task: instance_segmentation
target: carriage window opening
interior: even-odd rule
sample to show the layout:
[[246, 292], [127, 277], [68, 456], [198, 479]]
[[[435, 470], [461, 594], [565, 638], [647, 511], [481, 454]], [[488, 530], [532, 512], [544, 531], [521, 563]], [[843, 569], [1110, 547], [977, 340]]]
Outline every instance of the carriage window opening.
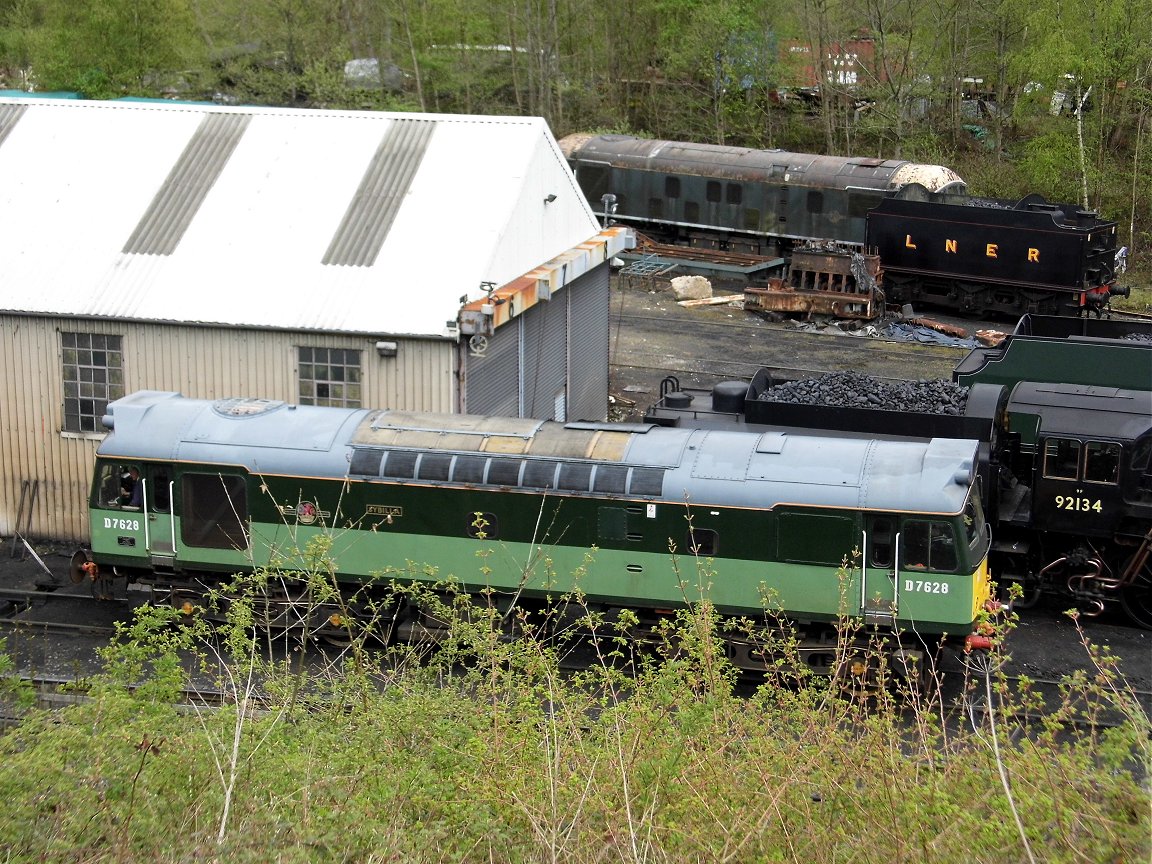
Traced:
[[891, 519], [883, 518], [873, 520], [870, 539], [871, 543], [871, 550], [870, 554], [871, 564], [878, 567], [890, 567], [892, 563], [893, 537], [894, 526]]
[[426, 453], [422, 457], [419, 465], [418, 478], [424, 480], [447, 481], [449, 476], [452, 456], [444, 454], [430, 454]]
[[488, 461], [485, 457], [465, 456], [457, 456], [452, 473], [452, 481], [460, 483], [483, 483], [484, 472]]
[[650, 218], [659, 219], [663, 217], [663, 198], [651, 197], [648, 203], [648, 214]]
[[822, 192], [817, 190], [810, 190], [807, 194], [806, 206], [809, 213], [823, 213], [824, 207], [824, 197]]
[[722, 185], [717, 181], [707, 181], [706, 186], [706, 200], [711, 203], [719, 203], [722, 199]]
[[1118, 483], [1118, 478], [1120, 459], [1120, 447], [1117, 443], [1092, 441], [1087, 443], [1085, 447], [1084, 481], [1089, 482], [1113, 484]]
[[381, 471], [381, 476], [390, 478], [403, 479], [413, 479], [415, 472], [417, 454], [403, 451], [393, 451], [388, 454], [384, 467]]
[[691, 222], [699, 222], [699, 207], [698, 202], [692, 201], [685, 202], [685, 220]]
[[665, 197], [670, 198], [680, 198], [680, 181], [679, 177], [667, 176], [665, 178]]
[[361, 406], [361, 351], [352, 349], [309, 347], [298, 347], [298, 371], [300, 404], [357, 408]]
[[941, 572], [954, 572], [957, 566], [957, 559], [954, 535], [951, 524], [944, 522], [917, 521], [905, 523], [903, 535], [903, 566], [908, 569], [917, 569]]
[[691, 528], [688, 533], [686, 551], [693, 555], [701, 557], [714, 557], [718, 552], [718, 533], [710, 529]]
[[742, 203], [742, 185], [735, 183], [728, 183], [726, 187], [726, 203], [734, 205], [738, 205]]
[[468, 514], [465, 532], [466, 536], [476, 539], [484, 539], [491, 540], [498, 539], [499, 535], [498, 523], [496, 515], [490, 512], [475, 511]]
[[1044, 449], [1043, 471], [1044, 477], [1051, 478], [1076, 480], [1079, 475], [1079, 463], [1081, 444], [1077, 439], [1048, 438], [1045, 442]]
[[182, 478], [183, 510], [181, 528], [183, 542], [189, 546], [224, 549], [248, 549], [247, 529], [248, 515], [245, 480], [242, 476], [215, 474], [187, 474]]
[[492, 485], [513, 486], [519, 485], [519, 480], [522, 463], [519, 459], [491, 458], [489, 465], [487, 479], [487, 483]]
[[122, 397], [124, 392], [122, 336], [87, 333], [61, 332], [64, 409], [62, 432], [102, 432], [100, 423], [109, 402]]

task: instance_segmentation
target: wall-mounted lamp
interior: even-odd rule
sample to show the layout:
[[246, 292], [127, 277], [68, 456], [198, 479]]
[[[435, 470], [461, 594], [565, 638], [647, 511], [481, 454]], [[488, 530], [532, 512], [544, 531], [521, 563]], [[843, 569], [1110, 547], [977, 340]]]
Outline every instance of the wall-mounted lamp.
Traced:
[[396, 357], [398, 352], [398, 343], [394, 341], [377, 341], [375, 345], [378, 355], [383, 358]]
[[551, 203], [556, 200], [557, 196], [553, 193], [549, 193], [544, 199], [544, 204], [546, 205]]

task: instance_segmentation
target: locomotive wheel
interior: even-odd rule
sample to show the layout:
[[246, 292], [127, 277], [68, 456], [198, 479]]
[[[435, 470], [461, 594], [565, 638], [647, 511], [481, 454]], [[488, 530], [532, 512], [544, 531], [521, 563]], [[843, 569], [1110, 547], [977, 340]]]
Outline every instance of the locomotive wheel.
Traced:
[[1132, 621], [1141, 628], [1152, 630], [1152, 554], [1145, 559], [1143, 566], [1133, 582], [1121, 590], [1120, 600], [1122, 608]]

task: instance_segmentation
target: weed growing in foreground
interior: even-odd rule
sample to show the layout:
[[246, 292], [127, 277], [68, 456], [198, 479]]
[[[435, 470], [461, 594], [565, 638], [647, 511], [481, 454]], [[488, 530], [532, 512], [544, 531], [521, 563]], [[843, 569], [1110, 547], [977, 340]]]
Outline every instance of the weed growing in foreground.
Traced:
[[[1109, 655], [1083, 640], [1095, 673], [1068, 677], [1057, 703], [1041, 714], [1033, 687], [1011, 683], [996, 663], [969, 666], [970, 712], [954, 713], [933, 685], [912, 698], [894, 699], [887, 690], [843, 694], [827, 680], [786, 673], [804, 665], [787, 656], [755, 687], [742, 682], [728, 660], [724, 635], [736, 631], [760, 644], [790, 642], [771, 622], [725, 622], [703, 598], [654, 626], [627, 612], [611, 615], [588, 606], [577, 592], [528, 610], [503, 608], [491, 593], [468, 597], [451, 586], [396, 587], [396, 600], [420, 609], [421, 631], [437, 639], [386, 648], [369, 638], [377, 625], [348, 617], [347, 646], [324, 657], [289, 638], [271, 644], [252, 626], [254, 605], [271, 573], [237, 583], [224, 624], [214, 630], [169, 611], [145, 609], [104, 657], [108, 668], [85, 702], [60, 712], [33, 712], [0, 738], [0, 844], [11, 860], [126, 861], [634, 861], [954, 862], [958, 860], [1135, 861], [1149, 857], [1149, 724]], [[292, 574], [302, 597], [331, 597], [333, 570], [320, 565], [312, 574]], [[176, 697], [196, 680], [227, 694], [221, 707], [177, 705]]]

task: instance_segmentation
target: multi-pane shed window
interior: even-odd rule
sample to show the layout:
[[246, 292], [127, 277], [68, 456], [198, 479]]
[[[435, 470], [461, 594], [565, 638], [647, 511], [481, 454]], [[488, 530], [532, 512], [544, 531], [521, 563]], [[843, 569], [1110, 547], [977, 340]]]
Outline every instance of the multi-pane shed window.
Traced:
[[331, 348], [317, 348], [299, 347], [298, 352], [299, 395], [300, 404], [345, 407], [361, 407], [361, 354], [359, 350]]
[[64, 408], [63, 430], [73, 432], [93, 432], [101, 430], [100, 422], [108, 403], [124, 396], [122, 337], [117, 335], [61, 332]]

